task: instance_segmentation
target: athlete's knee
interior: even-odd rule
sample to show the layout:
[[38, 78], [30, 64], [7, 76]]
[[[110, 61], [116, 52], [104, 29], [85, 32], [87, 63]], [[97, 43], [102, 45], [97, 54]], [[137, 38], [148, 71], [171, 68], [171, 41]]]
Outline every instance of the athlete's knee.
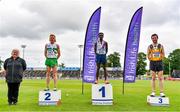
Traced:
[[103, 69], [106, 70], [106, 65], [103, 64]]
[[156, 79], [156, 77], [152, 77], [152, 81], [155, 81]]
[[50, 74], [46, 74], [46, 77], [49, 78], [50, 78]]
[[100, 67], [97, 67], [97, 71], [101, 70], [100, 69]]
[[56, 80], [57, 80], [57, 76], [54, 76], [53, 79]]
[[53, 77], [57, 77], [57, 73], [55, 73], [57, 72], [53, 73]]
[[163, 77], [158, 77], [158, 78], [161, 82], [163, 79]]
[[57, 74], [57, 71], [53, 71], [53, 76]]
[[47, 70], [46, 75], [50, 75], [50, 73], [52, 72], [48, 71]]

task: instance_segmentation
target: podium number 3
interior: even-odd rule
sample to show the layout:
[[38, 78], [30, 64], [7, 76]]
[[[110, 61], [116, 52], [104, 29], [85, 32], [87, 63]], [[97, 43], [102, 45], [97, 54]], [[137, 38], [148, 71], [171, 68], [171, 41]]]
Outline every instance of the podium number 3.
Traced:
[[51, 94], [49, 93], [45, 93], [45, 97], [46, 95], [45, 100], [52, 100], [50, 98]]
[[160, 99], [159, 97], [159, 103], [162, 103], [163, 102], [161, 97]]
[[103, 91], [102, 92], [102, 97], [105, 97], [105, 87], [103, 85], [102, 88], [99, 89], [99, 92]]

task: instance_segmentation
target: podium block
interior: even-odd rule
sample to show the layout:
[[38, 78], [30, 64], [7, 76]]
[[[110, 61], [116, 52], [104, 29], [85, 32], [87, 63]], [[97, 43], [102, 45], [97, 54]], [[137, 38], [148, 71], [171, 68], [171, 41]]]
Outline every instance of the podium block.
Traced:
[[112, 85], [110, 84], [92, 84], [92, 105], [113, 105], [113, 92]]
[[155, 97], [147, 96], [147, 103], [153, 106], [169, 106], [169, 98], [167, 97], [163, 97], [157, 96]]
[[61, 90], [57, 90], [59, 91], [39, 91], [39, 105], [60, 105], [61, 101]]

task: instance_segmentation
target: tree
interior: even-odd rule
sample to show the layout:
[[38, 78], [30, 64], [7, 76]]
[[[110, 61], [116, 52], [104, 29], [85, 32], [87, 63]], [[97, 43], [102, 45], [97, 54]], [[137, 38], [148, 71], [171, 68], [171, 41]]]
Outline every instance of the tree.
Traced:
[[164, 74], [169, 74], [169, 62], [170, 62], [169, 58], [164, 57], [163, 61], [164, 69]]
[[180, 49], [176, 49], [171, 53], [170, 53], [168, 57], [170, 61], [171, 69], [171, 73], [173, 69], [174, 70], [180, 70]]
[[144, 75], [146, 73], [146, 69], [147, 63], [145, 62], [146, 60], [146, 54], [142, 52], [141, 52], [139, 53], [138, 54], [137, 64], [136, 73], [138, 75]]
[[113, 54], [108, 55], [107, 60], [107, 66], [110, 67], [121, 67], [120, 60], [120, 54], [118, 52], [114, 52]]

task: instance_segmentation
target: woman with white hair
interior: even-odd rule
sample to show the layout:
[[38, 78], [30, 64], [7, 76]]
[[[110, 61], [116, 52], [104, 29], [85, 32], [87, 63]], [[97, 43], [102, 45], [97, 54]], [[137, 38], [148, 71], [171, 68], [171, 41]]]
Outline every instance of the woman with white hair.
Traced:
[[20, 83], [22, 82], [23, 74], [23, 73], [26, 68], [26, 64], [25, 60], [19, 57], [19, 50], [17, 49], [13, 49], [11, 55], [11, 57], [5, 60], [4, 64], [4, 68], [6, 73], [6, 76], [5, 76], [8, 88], [8, 101], [9, 105], [16, 105], [18, 101], [18, 96]]

